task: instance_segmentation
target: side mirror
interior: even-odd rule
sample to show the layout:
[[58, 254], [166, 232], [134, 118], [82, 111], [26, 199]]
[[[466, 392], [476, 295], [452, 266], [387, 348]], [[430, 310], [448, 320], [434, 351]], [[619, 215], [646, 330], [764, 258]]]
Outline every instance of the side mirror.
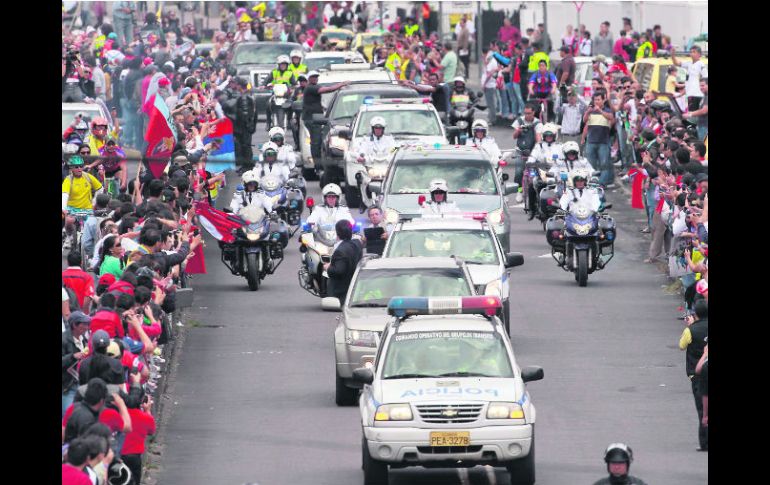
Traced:
[[594, 184], [598, 184], [599, 182], [599, 178], [595, 176], [590, 179], [590, 183]]
[[292, 110], [296, 112], [301, 112], [303, 109], [303, 101], [294, 101], [292, 104]]
[[506, 254], [506, 258], [505, 265], [506, 268], [511, 268], [516, 266], [520, 266], [524, 264], [524, 258], [522, 254], [517, 252], [511, 252]]
[[601, 175], [601, 171], [595, 171], [592, 173], [592, 177], [597, 177]]
[[[353, 371], [352, 376], [353, 381], [358, 383], [365, 384], [372, 384], [374, 376], [372, 370], [369, 368], [358, 368]], [[541, 379], [542, 377], [542, 369], [541, 371]]]
[[375, 194], [381, 194], [382, 188], [382, 182], [378, 181], [371, 181], [373, 182], [369, 182], [368, 187], [371, 192]]
[[337, 131], [337, 136], [343, 139], [347, 140], [351, 140], [352, 132], [348, 129], [341, 129]]
[[505, 183], [504, 188], [504, 195], [507, 196], [515, 193], [518, 192], [519, 184], [518, 184], [514, 182], [512, 183]]
[[319, 124], [328, 124], [329, 122], [328, 118], [325, 118], [323, 114], [319, 113], [315, 113], [314, 115], [313, 113], [311, 120], [316, 123]]
[[544, 372], [542, 368], [538, 366], [529, 366], [521, 369], [521, 375], [522, 379], [525, 383], [533, 381], [542, 380], [544, 377]]
[[604, 206], [604, 210], [610, 209], [612, 208], [612, 204], [607, 204]]
[[339, 299], [334, 297], [326, 297], [322, 299], [321, 304], [323, 311], [334, 311], [338, 312], [341, 311], [341, 305]]
[[503, 173], [501, 177], [504, 182], [506, 182], [510, 178], [508, 173]]

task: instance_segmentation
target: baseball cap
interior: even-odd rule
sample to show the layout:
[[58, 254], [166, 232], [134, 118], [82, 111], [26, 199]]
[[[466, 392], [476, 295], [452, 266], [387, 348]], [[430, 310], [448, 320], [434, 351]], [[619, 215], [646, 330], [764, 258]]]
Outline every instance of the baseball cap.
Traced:
[[116, 279], [115, 275], [108, 273], [106, 273], [99, 277], [98, 284], [99, 286], [104, 285], [109, 286], [113, 284], [116, 280]]
[[108, 333], [104, 330], [100, 329], [93, 333], [91, 343], [95, 351], [96, 350], [106, 348], [110, 345], [110, 338]]
[[121, 357], [121, 349], [119, 344], [114, 340], [112, 340], [107, 347], [106, 354], [111, 357], [117, 358]]
[[165, 77], [163, 77], [158, 81], [158, 85], [161, 86], [168, 86], [170, 83], [169, 79]]
[[91, 317], [80, 311], [76, 311], [71, 313], [68, 319], [69, 326], [73, 326], [77, 324], [84, 323], [91, 323]]
[[308, 76], [308, 78], [315, 76], [319, 76], [321, 74], [318, 71], [314, 70], [312, 71], [310, 71], [307, 76]]

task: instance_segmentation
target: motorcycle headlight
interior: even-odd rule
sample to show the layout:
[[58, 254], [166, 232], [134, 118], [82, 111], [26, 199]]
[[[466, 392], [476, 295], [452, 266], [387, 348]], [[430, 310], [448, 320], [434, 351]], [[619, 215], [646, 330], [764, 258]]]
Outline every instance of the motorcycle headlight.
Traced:
[[374, 165], [367, 168], [368, 175], [372, 178], [380, 178], [384, 177], [388, 166], [379, 164], [378, 165]]
[[488, 219], [491, 224], [496, 225], [502, 224], [502, 223], [504, 219], [503, 213], [503, 209], [502, 208], [489, 212], [487, 216]]
[[386, 222], [392, 224], [394, 224], [398, 222], [399, 218], [399, 212], [393, 209], [388, 208], [390, 209], [386, 209], [385, 216]]
[[576, 234], [582, 236], [587, 235], [590, 231], [592, 227], [592, 223], [588, 222], [590, 223], [582, 224], [572, 224], [572, 227]]
[[344, 152], [348, 147], [348, 141], [337, 136], [330, 136], [329, 147], [334, 148]]
[[506, 402], [493, 402], [489, 404], [487, 414], [487, 419], [526, 419], [522, 408], [518, 403]]
[[502, 280], [500, 279], [495, 279], [486, 285], [484, 293], [485, 295], [494, 296], [498, 296], [502, 299], [504, 297], [503, 293]]
[[373, 331], [346, 329], [346, 344], [355, 346], [377, 348], [377, 333]]
[[247, 234], [246, 236], [249, 241], [255, 241], [259, 240], [261, 235], [258, 233], [249, 233], [251, 234]]
[[380, 405], [377, 409], [375, 416], [375, 421], [408, 421], [414, 419], [409, 404], [402, 403], [404, 404], [390, 404]]
[[457, 123], [457, 127], [461, 129], [465, 129], [468, 127], [468, 123], [465, 121], [458, 121]]

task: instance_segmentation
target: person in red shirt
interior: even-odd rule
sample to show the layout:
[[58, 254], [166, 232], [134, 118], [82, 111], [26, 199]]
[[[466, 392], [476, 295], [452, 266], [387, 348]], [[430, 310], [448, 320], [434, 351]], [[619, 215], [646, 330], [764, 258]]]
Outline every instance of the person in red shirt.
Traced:
[[87, 464], [88, 454], [88, 442], [84, 439], [75, 439], [69, 445], [67, 452], [67, 458], [66, 462], [62, 464], [62, 485], [93, 485], [88, 474], [84, 469]]
[[145, 395], [140, 405], [135, 408], [129, 408], [128, 410], [132, 423], [132, 431], [126, 435], [121, 454], [122, 459], [125, 465], [129, 467], [135, 480], [135, 485], [140, 485], [140, 481], [142, 474], [142, 456], [145, 450], [146, 437], [156, 433], [156, 422], [151, 413], [153, 401], [149, 395]]
[[81, 268], [82, 258], [80, 251], [72, 251], [67, 255], [68, 268], [62, 272], [62, 277], [64, 285], [74, 291], [78, 299], [78, 302], [84, 313], [89, 313], [90, 304], [95, 294], [94, 281], [92, 276]]
[[91, 319], [91, 331], [103, 330], [107, 332], [111, 338], [117, 337], [122, 338], [125, 334], [123, 325], [120, 316], [115, 310], [116, 296], [111, 293], [104, 293], [100, 299], [100, 305], [96, 312]]

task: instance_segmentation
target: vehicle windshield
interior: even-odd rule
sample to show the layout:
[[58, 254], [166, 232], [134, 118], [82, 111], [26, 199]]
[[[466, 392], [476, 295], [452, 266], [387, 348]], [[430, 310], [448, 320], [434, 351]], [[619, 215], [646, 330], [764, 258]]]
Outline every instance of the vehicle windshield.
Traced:
[[383, 379], [390, 379], [418, 377], [484, 377], [507, 378], [513, 377], [512, 367], [504, 344], [500, 336], [494, 332], [444, 331], [401, 332], [392, 337], [384, 359]]
[[376, 116], [384, 117], [387, 124], [386, 133], [395, 136], [442, 136], [440, 121], [433, 111], [425, 110], [408, 110], [408, 107], [396, 110], [378, 111], [368, 111], [362, 114], [362, 119], [359, 123], [355, 136], [365, 136], [371, 133], [370, 120]]
[[381, 45], [383, 44], [384, 38], [382, 35], [376, 34], [378, 35], [373, 35], [361, 36], [361, 45], [367, 46], [376, 44]]
[[363, 102], [364, 98], [383, 99], [412, 98], [418, 97], [418, 93], [414, 91], [392, 91], [381, 93], [373, 92], [353, 93], [349, 94], [341, 93], [336, 100], [329, 117], [331, 119], [339, 120], [344, 119], [352, 120], [359, 110]]
[[452, 230], [440, 229], [438, 230], [407, 230], [397, 231], [392, 234], [386, 257], [446, 257], [454, 255], [472, 264], [489, 264], [498, 265], [499, 261], [495, 244], [490, 233], [483, 230]]
[[298, 47], [292, 44], [273, 44], [265, 45], [256, 44], [241, 47], [234, 55], [234, 64], [276, 64], [277, 57], [281, 55], [289, 55], [291, 51]]
[[389, 300], [395, 296], [471, 296], [472, 292], [462, 270], [458, 268], [439, 268], [417, 269], [410, 268], [396, 269], [383, 269], [361, 270], [354, 284], [349, 303], [349, 307], [387, 307]]
[[321, 36], [326, 36], [329, 40], [348, 39], [353, 37], [349, 33], [342, 31], [325, 31], [321, 32]]
[[71, 125], [77, 113], [82, 112], [85, 116], [84, 120], [88, 123], [93, 119], [102, 115], [97, 105], [94, 105], [93, 108], [72, 110], [70, 109], [62, 109], [62, 133]]
[[328, 57], [312, 58], [304, 60], [306, 65], [307, 65], [308, 71], [317, 71], [321, 69], [328, 69], [330, 65], [337, 64], [345, 64], [345, 59], [344, 55], [339, 57]]
[[421, 160], [417, 163], [398, 163], [395, 167], [393, 178], [388, 194], [428, 194], [430, 181], [437, 178], [445, 179], [450, 193], [462, 193], [492, 195], [498, 194], [495, 178], [491, 163], [485, 161], [466, 160]]

